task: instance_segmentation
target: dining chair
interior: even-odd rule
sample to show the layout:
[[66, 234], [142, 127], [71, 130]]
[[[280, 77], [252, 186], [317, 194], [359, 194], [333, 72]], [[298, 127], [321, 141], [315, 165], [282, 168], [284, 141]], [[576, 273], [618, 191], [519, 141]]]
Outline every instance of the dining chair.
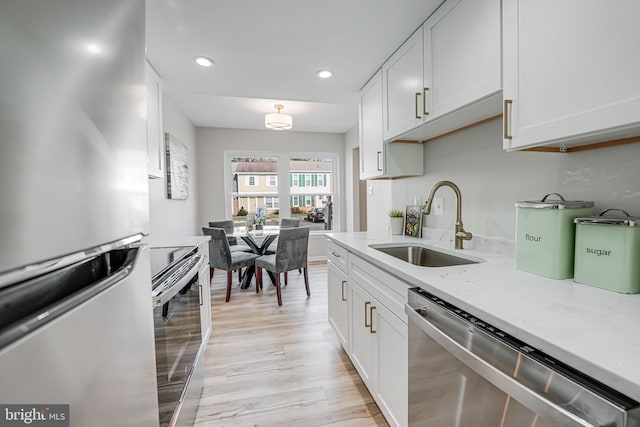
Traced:
[[285, 273], [292, 270], [302, 269], [304, 273], [304, 278], [307, 296], [310, 297], [310, 292], [308, 274], [308, 251], [309, 227], [294, 227], [292, 228], [284, 228], [280, 230], [276, 252], [275, 254], [263, 255], [255, 260], [256, 276], [256, 291], [257, 293], [262, 285], [262, 270], [263, 268], [275, 275], [275, 282], [278, 304], [282, 305], [280, 273]]
[[[280, 229], [287, 228], [300, 227], [302, 221], [299, 219], [282, 218], [279, 225]], [[277, 246], [277, 239], [266, 249], [266, 254], [275, 254]]]
[[239, 269], [243, 267], [247, 267], [252, 266], [259, 255], [250, 252], [238, 251], [232, 252], [225, 232], [223, 228], [202, 227], [202, 234], [212, 236], [209, 245], [210, 280], [213, 276], [215, 267], [227, 271], [227, 284], [226, 297], [225, 301], [229, 302], [231, 293], [233, 278], [233, 270]]
[[233, 220], [221, 220], [217, 221], [209, 221], [209, 227], [218, 228], [222, 228], [227, 235], [227, 239], [229, 242], [230, 247], [232, 251], [239, 251], [252, 252], [251, 248], [243, 245], [239, 245], [236, 237], [233, 236], [234, 230], [234, 224]]

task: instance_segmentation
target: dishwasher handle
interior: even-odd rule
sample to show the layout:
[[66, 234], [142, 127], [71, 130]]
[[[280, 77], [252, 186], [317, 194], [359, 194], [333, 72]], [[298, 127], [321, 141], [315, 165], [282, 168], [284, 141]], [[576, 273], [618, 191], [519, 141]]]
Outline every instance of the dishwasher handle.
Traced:
[[406, 303], [405, 311], [408, 316], [409, 322], [417, 326], [450, 353], [476, 373], [495, 386], [524, 405], [535, 413], [548, 420], [555, 426], [578, 427], [598, 427], [593, 424], [568, 411], [560, 406], [531, 390], [474, 354], [451, 338], [444, 332], [415, 311], [410, 305]]

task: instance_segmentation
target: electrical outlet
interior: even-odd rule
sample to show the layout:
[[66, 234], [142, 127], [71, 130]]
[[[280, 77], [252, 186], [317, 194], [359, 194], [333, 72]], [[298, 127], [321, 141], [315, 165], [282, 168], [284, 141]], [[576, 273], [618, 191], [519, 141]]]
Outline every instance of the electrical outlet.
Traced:
[[373, 186], [371, 185], [369, 185], [367, 190], [368, 194], [369, 195], [373, 195]]
[[434, 197], [433, 206], [434, 215], [439, 216], [443, 216], [444, 210], [444, 201], [443, 197]]

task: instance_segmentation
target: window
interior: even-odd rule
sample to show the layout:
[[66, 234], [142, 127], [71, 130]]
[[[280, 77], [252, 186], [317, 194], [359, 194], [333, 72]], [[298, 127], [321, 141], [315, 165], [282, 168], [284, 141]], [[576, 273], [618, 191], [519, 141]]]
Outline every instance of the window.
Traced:
[[[276, 178], [277, 184], [278, 158], [274, 156], [257, 156], [246, 154], [226, 157], [231, 171], [230, 200], [231, 205], [230, 210], [236, 226], [245, 226], [248, 219], [257, 214], [259, 208], [264, 208], [266, 212], [266, 225], [279, 225], [278, 196], [278, 185], [270, 186], [271, 178]], [[240, 185], [235, 186], [234, 181]], [[227, 180], [226, 185], [230, 185]]]
[[279, 207], [279, 201], [278, 197], [265, 197], [264, 200], [264, 204], [267, 209], [278, 209]]
[[[249, 152], [226, 152], [225, 160], [226, 209], [232, 216], [237, 226], [244, 226], [249, 218], [257, 214], [259, 208], [266, 210], [266, 225], [279, 225], [281, 211], [284, 217], [299, 218], [314, 231], [334, 229], [333, 219], [339, 217], [334, 193], [334, 180], [337, 154], [322, 153], [314, 154], [264, 153], [256, 154]], [[324, 220], [314, 222], [308, 218], [308, 212], [313, 208], [325, 208], [326, 215]]]

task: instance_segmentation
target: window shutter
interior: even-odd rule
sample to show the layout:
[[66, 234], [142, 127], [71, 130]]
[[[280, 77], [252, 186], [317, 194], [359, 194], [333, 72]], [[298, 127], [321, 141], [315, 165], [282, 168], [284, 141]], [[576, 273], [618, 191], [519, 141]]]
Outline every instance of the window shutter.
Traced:
[[300, 174], [299, 177], [299, 185], [300, 187], [304, 187], [305, 185], [305, 178], [304, 174]]
[[313, 187], [317, 186], [317, 174], [313, 174], [311, 178], [312, 178], [311, 181]]
[[291, 174], [289, 174], [290, 180], [290, 187], [293, 186], [293, 175]]

